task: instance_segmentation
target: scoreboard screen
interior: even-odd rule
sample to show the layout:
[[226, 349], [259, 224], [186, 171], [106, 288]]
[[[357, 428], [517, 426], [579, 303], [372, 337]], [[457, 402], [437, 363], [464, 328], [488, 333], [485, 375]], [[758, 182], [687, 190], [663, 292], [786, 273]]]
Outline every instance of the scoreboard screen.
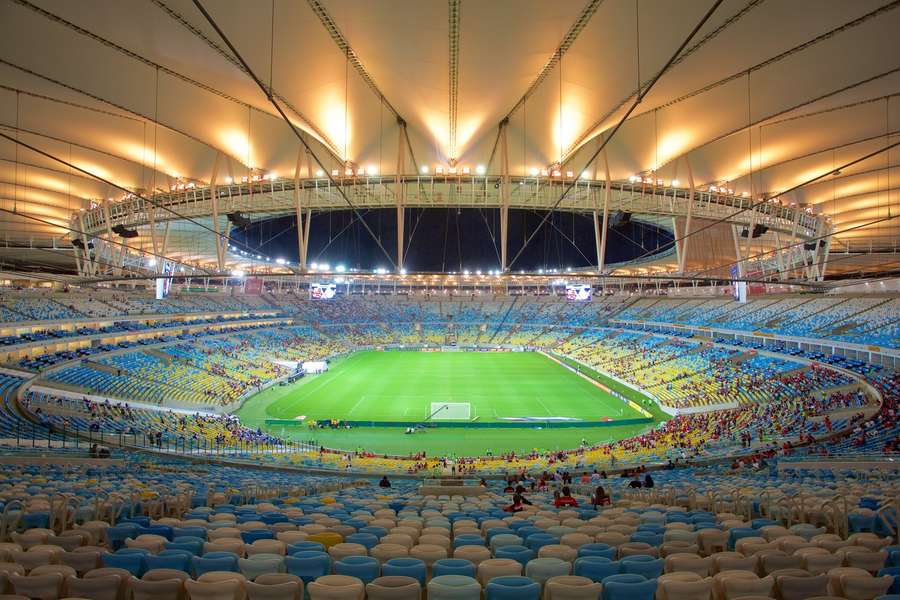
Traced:
[[330, 300], [334, 298], [336, 294], [336, 284], [322, 284], [314, 283], [309, 286], [310, 294], [310, 298], [314, 300]]
[[566, 297], [567, 301], [582, 302], [587, 302], [592, 300], [592, 286], [589, 284], [566, 284]]

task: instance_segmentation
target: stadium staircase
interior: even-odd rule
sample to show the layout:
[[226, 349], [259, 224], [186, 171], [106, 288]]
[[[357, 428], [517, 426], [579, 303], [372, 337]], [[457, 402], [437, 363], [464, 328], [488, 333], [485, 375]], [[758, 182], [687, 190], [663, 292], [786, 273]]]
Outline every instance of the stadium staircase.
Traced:
[[857, 319], [859, 316], [869, 312], [883, 305], [893, 301], [893, 298], [885, 298], [883, 302], [873, 305], [846, 317], [840, 320], [836, 328], [834, 323], [828, 325], [817, 330], [824, 333], [827, 336], [839, 335], [857, 327], [861, 324]]
[[495, 343], [495, 339], [498, 334], [508, 319], [513, 309], [516, 305], [520, 297], [515, 295], [506, 310], [503, 317], [500, 321], [497, 326], [487, 343]]

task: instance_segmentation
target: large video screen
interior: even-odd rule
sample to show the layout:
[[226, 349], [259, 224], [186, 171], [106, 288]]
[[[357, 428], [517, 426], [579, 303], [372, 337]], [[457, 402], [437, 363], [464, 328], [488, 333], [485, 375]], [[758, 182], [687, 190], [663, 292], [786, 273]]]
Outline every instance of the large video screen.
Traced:
[[329, 300], [334, 298], [336, 294], [336, 284], [322, 284], [314, 283], [310, 285], [310, 298], [314, 300]]
[[582, 302], [592, 301], [592, 286], [589, 284], [566, 284], [566, 297], [567, 301]]

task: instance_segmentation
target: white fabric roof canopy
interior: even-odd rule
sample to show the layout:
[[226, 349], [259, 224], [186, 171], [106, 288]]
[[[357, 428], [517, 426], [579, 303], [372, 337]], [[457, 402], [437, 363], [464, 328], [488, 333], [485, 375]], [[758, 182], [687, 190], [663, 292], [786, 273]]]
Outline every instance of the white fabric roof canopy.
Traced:
[[[204, 0], [203, 4], [262, 81], [272, 86], [282, 106], [330, 170], [346, 160], [381, 173], [395, 173], [398, 150], [397, 114], [408, 123], [407, 173], [422, 165], [485, 165], [492, 174], [500, 171], [495, 145], [500, 121], [510, 114], [508, 138], [512, 173], [521, 174], [559, 162], [577, 173], [630, 104], [639, 81], [646, 85], [711, 6], [711, 0], [494, 0], [490, 2], [387, 0], [363, 3], [346, 0], [250, 2], [235, 0]], [[190, 0], [0, 0], [0, 130], [131, 190], [166, 189], [177, 177], [208, 184], [217, 151], [228, 157], [217, 177], [239, 177], [251, 169], [292, 177], [300, 144]], [[613, 180], [655, 170], [658, 177], [686, 182], [688, 160], [697, 185], [726, 185], [756, 195], [777, 193], [900, 140], [900, 1], [878, 0], [725, 0], [606, 147]], [[118, 190], [5, 140], [0, 140], [0, 207], [21, 214], [0, 213], [0, 242], [24, 243], [64, 236], [69, 214], [95, 199], [121, 196]], [[832, 217], [840, 240], [834, 247], [893, 246], [900, 235], [900, 219], [840, 232], [898, 212], [900, 147], [792, 193], [788, 201], [807, 204]], [[603, 177], [602, 162], [589, 165], [591, 176]], [[458, 31], [458, 55], [451, 51], [452, 31]], [[212, 245], [197, 243], [198, 254]]]

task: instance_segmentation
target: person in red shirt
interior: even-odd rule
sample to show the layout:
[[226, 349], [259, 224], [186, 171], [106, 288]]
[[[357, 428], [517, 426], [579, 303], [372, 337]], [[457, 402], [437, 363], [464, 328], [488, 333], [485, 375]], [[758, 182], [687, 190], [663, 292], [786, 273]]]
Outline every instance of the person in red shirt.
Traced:
[[578, 505], [577, 501], [571, 496], [571, 492], [569, 486], [563, 486], [561, 495], [555, 497], [554, 506], [558, 508], [561, 507], [577, 507]]

